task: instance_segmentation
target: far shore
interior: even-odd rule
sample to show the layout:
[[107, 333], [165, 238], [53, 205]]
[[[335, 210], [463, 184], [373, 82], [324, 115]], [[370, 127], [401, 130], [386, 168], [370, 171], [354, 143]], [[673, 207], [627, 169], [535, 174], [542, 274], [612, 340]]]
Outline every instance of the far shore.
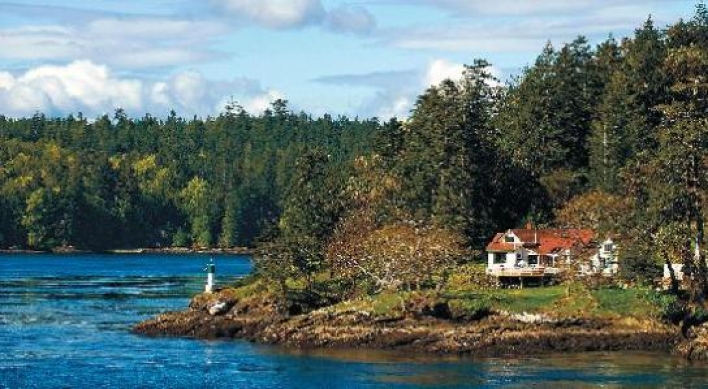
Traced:
[[0, 254], [46, 254], [50, 253], [57, 254], [87, 254], [91, 253], [112, 254], [194, 254], [217, 255], [252, 255], [255, 251], [251, 248], [244, 247], [224, 248], [214, 248], [210, 249], [198, 248], [176, 247], [142, 248], [116, 249], [94, 251], [77, 249], [73, 247], [59, 247], [49, 250], [15, 249], [0, 249]]

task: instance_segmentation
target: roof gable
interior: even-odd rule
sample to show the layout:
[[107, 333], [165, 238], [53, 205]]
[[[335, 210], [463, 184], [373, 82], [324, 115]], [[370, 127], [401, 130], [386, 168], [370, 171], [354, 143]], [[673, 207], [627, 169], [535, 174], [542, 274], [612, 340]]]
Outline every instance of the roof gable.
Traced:
[[[587, 246], [591, 244], [595, 236], [594, 230], [585, 229], [515, 229], [510, 230], [506, 233], [497, 233], [492, 240], [487, 246], [487, 251], [496, 252], [512, 252], [522, 246], [530, 248], [542, 255], [561, 254], [568, 250], [576, 250]], [[515, 235], [521, 242], [509, 243], [505, 242], [505, 238], [509, 232]]]

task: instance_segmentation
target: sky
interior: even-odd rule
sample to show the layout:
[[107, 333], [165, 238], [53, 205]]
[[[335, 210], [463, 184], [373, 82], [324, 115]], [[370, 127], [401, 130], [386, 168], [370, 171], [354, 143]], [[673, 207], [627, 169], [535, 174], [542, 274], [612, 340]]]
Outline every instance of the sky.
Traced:
[[610, 33], [617, 39], [631, 35], [650, 15], [658, 28], [692, 16], [696, 2], [687, 0], [212, 0], [17, 0], [13, 2], [0, 1], [0, 114], [13, 117], [29, 116], [38, 111], [54, 116], [81, 112], [87, 117], [96, 117], [120, 107], [132, 116], [166, 116], [172, 108], [182, 117], [218, 115], [229, 101], [233, 100], [257, 116], [275, 99], [288, 99], [290, 108], [317, 116], [327, 113], [352, 117], [406, 118], [419, 94], [446, 78], [458, 78], [465, 64], [482, 57], [492, 63], [493, 73], [503, 81], [533, 62], [547, 41], [559, 46], [583, 34], [594, 44], [606, 40]]

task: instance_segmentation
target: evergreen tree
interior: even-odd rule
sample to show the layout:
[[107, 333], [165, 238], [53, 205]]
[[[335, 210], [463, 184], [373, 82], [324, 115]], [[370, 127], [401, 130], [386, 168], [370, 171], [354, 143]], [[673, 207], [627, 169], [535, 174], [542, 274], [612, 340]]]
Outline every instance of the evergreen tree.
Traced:
[[622, 46], [623, 56], [622, 61], [617, 70], [612, 73], [598, 110], [598, 116], [593, 127], [593, 133], [590, 141], [591, 157], [591, 178], [594, 185], [606, 191], [619, 192], [619, 172], [628, 162], [643, 150], [650, 150], [656, 147], [657, 141], [656, 129], [660, 123], [661, 115], [655, 107], [668, 99], [668, 79], [663, 69], [663, 63], [666, 56], [666, 49], [662, 34], [654, 28], [653, 22], [649, 18], [642, 28], [637, 30], [633, 39], [625, 41]]

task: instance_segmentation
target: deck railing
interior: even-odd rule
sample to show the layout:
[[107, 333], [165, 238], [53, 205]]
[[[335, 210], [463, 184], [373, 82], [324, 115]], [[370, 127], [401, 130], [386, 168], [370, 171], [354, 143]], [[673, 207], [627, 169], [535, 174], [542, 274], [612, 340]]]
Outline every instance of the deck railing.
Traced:
[[487, 274], [497, 277], [542, 277], [548, 275], [554, 275], [560, 273], [562, 269], [547, 267], [528, 267], [524, 268], [512, 267], [496, 267], [487, 269]]

